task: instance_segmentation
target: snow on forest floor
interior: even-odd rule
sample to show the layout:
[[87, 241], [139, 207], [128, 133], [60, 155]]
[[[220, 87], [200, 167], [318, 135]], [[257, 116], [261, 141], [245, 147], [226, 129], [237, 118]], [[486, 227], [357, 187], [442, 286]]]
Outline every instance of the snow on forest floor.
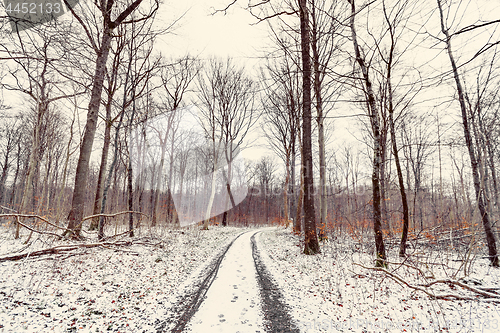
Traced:
[[[189, 229], [165, 231], [160, 235], [135, 237], [133, 245], [119, 247], [80, 249], [69, 254], [47, 255], [41, 257], [0, 263], [0, 332], [100, 332], [104, 331], [125, 332], [155, 332], [155, 325], [183, 290], [182, 286], [188, 284], [190, 275], [196, 275], [196, 271], [200, 269], [226, 245], [246, 229], [229, 227], [223, 228], [212, 226], [209, 231], [201, 231], [198, 227]], [[23, 248], [22, 240], [13, 240], [12, 231], [1, 233], [0, 240], [0, 257], [13, 254]], [[58, 241], [45, 244], [40, 239], [29, 247], [29, 252], [68, 243]]]
[[[274, 276], [291, 310], [291, 315], [301, 332], [434, 332], [442, 331], [453, 332], [500, 332], [500, 304], [485, 301], [441, 300], [432, 300], [422, 292], [412, 290], [395, 282], [384, 273], [365, 269], [353, 263], [358, 263], [368, 267], [374, 267], [373, 246], [369, 239], [364, 243], [356, 242], [349, 236], [321, 243], [321, 254], [312, 256], [302, 255], [303, 245], [302, 238], [291, 234], [290, 230], [276, 229], [276, 231], [260, 233], [260, 243], [266, 252], [262, 256], [267, 268]], [[417, 252], [409, 249], [410, 259], [407, 264], [416, 265], [427, 274], [433, 273], [435, 278], [451, 278], [449, 274], [456, 273], [460, 263], [457, 252], [447, 253], [422, 249]], [[469, 279], [486, 287], [500, 288], [500, 270], [489, 267], [487, 259], [476, 258], [473, 262]], [[413, 285], [426, 282], [413, 269], [395, 264], [389, 264], [389, 270]], [[452, 294], [466, 296], [472, 296], [455, 288], [445, 286], [441, 291], [435, 287], [436, 294]], [[388, 255], [389, 261], [398, 261], [398, 246], [389, 247]], [[455, 279], [463, 277], [463, 273], [459, 272]]]
[[[250, 229], [212, 226], [209, 231], [200, 231], [198, 227], [184, 230], [161, 230], [154, 234], [135, 237], [132, 245], [103, 248], [82, 248], [68, 253], [38, 257], [0, 263], [0, 332], [154, 332], [158, 322], [182, 294], [184, 290], [212, 259], [239, 234]], [[383, 273], [365, 269], [355, 264], [373, 267], [373, 241], [367, 238], [365, 242], [354, 241], [350, 236], [340, 237], [321, 243], [322, 254], [311, 256], [302, 255], [302, 238], [282, 228], [265, 229], [256, 237], [262, 260], [274, 277], [290, 310], [292, 320], [301, 332], [434, 332], [438, 331], [461, 332], [498, 332], [500, 323], [500, 305], [482, 300], [472, 301], [456, 300], [452, 301], [434, 300], [420, 291], [416, 292], [395, 282]], [[435, 278], [447, 277], [456, 272], [460, 264], [458, 253], [416, 248], [412, 249], [409, 264], [418, 266], [427, 275], [433, 274]], [[472, 253], [476, 258], [471, 262], [469, 278], [484, 287], [500, 287], [500, 270], [490, 268], [481, 253]], [[26, 250], [21, 240], [13, 240], [11, 230], [2, 229], [0, 235], [0, 257], [28, 251], [33, 251], [67, 243], [63, 241], [46, 243], [39, 238]], [[425, 282], [413, 268], [391, 264], [388, 269], [415, 286]], [[387, 243], [389, 261], [398, 261], [397, 247]], [[471, 295], [444, 285], [442, 294]], [[462, 277], [463, 273], [459, 272], [455, 279]], [[436, 285], [433, 290], [440, 292]]]

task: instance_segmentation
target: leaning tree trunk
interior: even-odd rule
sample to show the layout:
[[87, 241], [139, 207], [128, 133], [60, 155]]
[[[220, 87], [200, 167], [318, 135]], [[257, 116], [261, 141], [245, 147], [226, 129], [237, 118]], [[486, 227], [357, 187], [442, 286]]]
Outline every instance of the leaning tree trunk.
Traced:
[[406, 245], [408, 236], [409, 222], [409, 216], [408, 199], [407, 199], [403, 176], [397, 144], [395, 128], [394, 113], [392, 82], [392, 71], [395, 48], [394, 31], [390, 29], [391, 44], [387, 66], [387, 92], [390, 133], [391, 137], [393, 155], [394, 155], [397, 174], [403, 209], [403, 227], [400, 246], [399, 255], [400, 257], [404, 257], [406, 253]]
[[372, 199], [373, 203], [373, 225], [375, 237], [376, 251], [376, 267], [387, 267], [385, 248], [383, 240], [381, 220], [381, 204], [380, 181], [379, 177], [380, 173], [381, 154], [379, 114], [378, 113], [375, 96], [373, 91], [371, 79], [369, 77], [368, 69], [363, 58], [358, 44], [354, 21], [356, 12], [355, 5], [355, 0], [348, 0], [351, 5], [351, 10], [350, 25], [356, 60], [362, 71], [366, 94], [368, 101], [369, 114], [371, 121], [372, 130], [374, 139], [374, 147], [373, 164], [372, 179], [373, 195]]
[[441, 23], [441, 29], [446, 38], [446, 47], [453, 73], [457, 89], [461, 111], [464, 131], [464, 135], [470, 158], [477, 204], [482, 220], [483, 225], [485, 232], [488, 249], [489, 257], [492, 266], [499, 267], [499, 262], [495, 236], [492, 230], [481, 187], [481, 182], [479, 174], [479, 163], [474, 150], [473, 143], [469, 128], [467, 111], [465, 102], [465, 98], [458, 70], [452, 51], [451, 42], [451, 37], [447, 28], [445, 29], [443, 12], [441, 0], [437, 0]]
[[105, 23], [105, 28], [102, 34], [101, 47], [97, 57], [94, 79], [88, 111], [84, 135], [82, 141], [80, 148], [80, 155], [78, 161], [75, 178], [75, 182], [72, 201], [72, 206], [68, 218], [68, 224], [67, 229], [72, 232], [72, 238], [79, 238], [81, 230], [84, 210], [85, 198], [87, 191], [87, 178], [89, 169], [89, 165], [92, 148], [96, 130], [99, 107], [101, 100], [101, 96], [106, 70], [106, 62], [108, 57], [111, 41], [112, 29]]

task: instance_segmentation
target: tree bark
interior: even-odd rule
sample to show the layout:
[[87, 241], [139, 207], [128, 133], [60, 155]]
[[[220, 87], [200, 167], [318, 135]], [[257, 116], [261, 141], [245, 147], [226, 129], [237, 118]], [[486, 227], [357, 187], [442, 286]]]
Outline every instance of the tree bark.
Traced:
[[326, 170], [325, 149], [324, 126], [324, 121], [323, 106], [320, 68], [320, 64], [317, 41], [318, 37], [318, 32], [314, 16], [315, 14], [314, 2], [313, 5], [313, 20], [313, 24], [312, 39], [311, 43], [313, 55], [314, 81], [313, 87], [316, 99], [316, 107], [317, 115], [316, 119], [318, 127], [318, 139], [319, 161], [319, 207], [319, 236], [320, 240], [325, 239], [326, 235], [327, 200], [326, 193]]
[[75, 182], [72, 201], [72, 207], [69, 213], [67, 229], [73, 231], [72, 238], [79, 238], [82, 225], [82, 220], [84, 212], [85, 196], [87, 189], [87, 180], [90, 158], [97, 125], [97, 120], [106, 68], [106, 63], [108, 56], [110, 47], [112, 30], [107, 23], [105, 24], [101, 42], [101, 47], [97, 56], [94, 80], [84, 134], [80, 149], [80, 155], [78, 161], [75, 178]]
[[316, 231], [316, 222], [314, 200], [314, 186], [312, 156], [311, 123], [311, 70], [309, 20], [307, 4], [307, 0], [299, 0], [300, 14], [301, 50], [302, 57], [303, 89], [303, 143], [302, 170], [304, 178], [304, 231], [305, 235], [304, 250], [304, 254], [310, 255], [320, 253], [320, 249]]

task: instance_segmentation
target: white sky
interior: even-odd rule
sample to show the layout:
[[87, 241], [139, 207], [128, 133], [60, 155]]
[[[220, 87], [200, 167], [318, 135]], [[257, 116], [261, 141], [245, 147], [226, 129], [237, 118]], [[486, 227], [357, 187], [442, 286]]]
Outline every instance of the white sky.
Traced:
[[161, 7], [157, 22], [162, 22], [166, 25], [185, 13], [184, 17], [179, 22], [173, 35], [164, 36], [160, 40], [162, 44], [161, 51], [168, 55], [183, 55], [187, 53], [194, 55], [199, 55], [203, 58], [213, 56], [219, 56], [224, 57], [229, 56], [246, 61], [256, 56], [267, 41], [267, 33], [265, 24], [251, 25], [257, 21], [237, 3], [228, 10], [226, 16], [222, 13], [211, 15], [215, 10], [225, 8], [232, 0], [216, 0], [212, 1], [194, 0], [177, 1], [173, 0], [167, 0]]
[[[244, 66], [251, 73], [255, 73], [256, 65], [259, 57], [268, 43], [267, 25], [263, 23], [255, 25], [256, 19], [241, 7], [239, 3], [234, 4], [226, 13], [219, 13], [212, 15], [216, 9], [223, 9], [233, 0], [216, 0], [212, 1], [194, 0], [179, 1], [175, 0], [167, 0], [160, 8], [160, 12], [156, 21], [163, 26], [167, 26], [184, 14], [183, 18], [179, 21], [173, 33], [159, 38], [158, 50], [167, 57], [179, 57], [188, 54], [204, 59], [212, 57], [233, 58], [237, 64]], [[266, 149], [264, 140], [252, 143], [252, 148], [243, 150], [242, 154], [246, 159], [257, 160], [263, 155], [271, 155], [271, 151]], [[251, 142], [262, 136], [261, 129], [257, 127], [248, 135]], [[241, 5], [245, 5], [246, 1], [240, 0]]]

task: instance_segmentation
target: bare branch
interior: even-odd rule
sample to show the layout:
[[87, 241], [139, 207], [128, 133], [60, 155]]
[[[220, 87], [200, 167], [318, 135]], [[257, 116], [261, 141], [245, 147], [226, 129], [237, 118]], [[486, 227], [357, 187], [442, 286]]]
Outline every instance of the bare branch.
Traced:
[[77, 20], [83, 28], [95, 52], [98, 52], [99, 49], [92, 36], [92, 35], [81, 18], [79, 16], [73, 9], [71, 5], [68, 2], [68, 0], [63, 0], [66, 6], [71, 12], [72, 14]]
[[[140, 214], [144, 216], [149, 217], [149, 216], [141, 212], [131, 211], [124, 211], [122, 212], [121, 212], [113, 214], [98, 214], [85, 217], [82, 220], [82, 222], [86, 220], [91, 219], [95, 217], [102, 217], [100, 216], [107, 217], [115, 217], [119, 215], [127, 214], [131, 213]], [[1, 214], [0, 216], [1, 218]]]
[[212, 15], [215, 15], [216, 13], [223, 12], [225, 16], [227, 14], [227, 10], [237, 2], [239, 0], [234, 0], [223, 9], [218, 9], [213, 12]]
[[50, 225], [54, 226], [60, 229], [67, 230], [64, 228], [62, 228], [55, 225], [51, 223], [47, 220], [37, 215], [19, 214], [0, 214], [0, 218], [5, 217], [16, 217], [16, 223], [17, 223], [22, 226], [31, 231], [36, 233], [48, 235], [55, 236], [59, 238], [65, 238], [66, 240], [66, 237], [60, 235], [55, 233], [44, 231], [36, 230], [19, 221], [19, 217], [30, 217], [37, 218], [45, 222]]
[[452, 35], [458, 35], [467, 32], [483, 27], [493, 24], [500, 23], [500, 19], [492, 21], [491, 21], [481, 24], [475, 25], [477, 24], [473, 24], [463, 28], [457, 32]]
[[275, 13], [274, 14], [263, 17], [262, 18], [257, 16], [253, 14], [251, 15], [258, 19], [258, 22], [254, 23], [251, 24], [254, 25], [255, 25], [262, 22], [263, 21], [265, 21], [269, 19], [283, 15], [293, 15], [298, 14], [298, 12], [297, 10], [289, 12], [290, 11], [283, 11]]
[[[66, 228], [63, 228], [56, 225], [52, 223], [47, 219], [38, 215], [28, 214], [0, 214], [0, 218], [10, 217], [14, 217], [19, 218], [19, 217], [28, 218], [35, 218], [39, 219], [48, 224], [54, 227], [62, 230], [66, 230]], [[19, 224], [33, 231], [37, 232], [39, 232], [30, 228], [18, 221]], [[60, 236], [58, 235], [57, 235], [58, 237]]]

